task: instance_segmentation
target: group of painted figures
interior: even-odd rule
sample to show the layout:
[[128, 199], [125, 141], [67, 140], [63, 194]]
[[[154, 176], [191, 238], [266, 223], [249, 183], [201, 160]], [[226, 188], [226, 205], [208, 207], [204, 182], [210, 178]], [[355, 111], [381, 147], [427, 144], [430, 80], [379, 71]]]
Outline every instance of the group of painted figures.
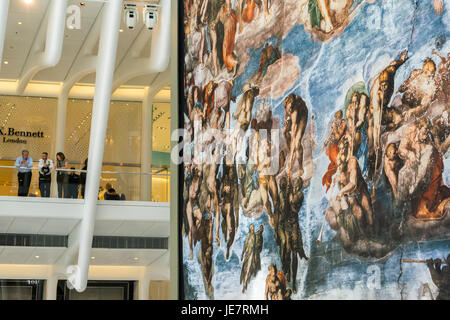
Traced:
[[[385, 228], [392, 224], [391, 219], [400, 218], [400, 222], [412, 218], [417, 221], [442, 220], [447, 214], [450, 195], [450, 190], [443, 182], [443, 158], [449, 149], [450, 143], [448, 119], [449, 108], [448, 99], [450, 54], [445, 57], [433, 51], [440, 60], [438, 67], [431, 58], [426, 58], [421, 69], [414, 69], [407, 80], [399, 87], [397, 95], [393, 98], [395, 73], [408, 59], [406, 51], [401, 53], [399, 58], [384, 68], [373, 83], [369, 93], [366, 89], [364, 83], [357, 83], [348, 91], [345, 108], [336, 112], [331, 127], [331, 131], [325, 145], [330, 163], [321, 183], [326, 186], [330, 201], [326, 216], [331, 228], [338, 231], [344, 246], [351, 246], [358, 240], [378, 241], [390, 231]], [[361, 154], [361, 143], [367, 143], [368, 151], [366, 155]], [[384, 256], [384, 251], [367, 254], [377, 256]], [[368, 164], [364, 174], [359, 163]], [[386, 191], [391, 194], [386, 199]]]
[[[206, 293], [210, 299], [214, 299], [212, 278], [214, 273], [213, 242], [221, 247], [220, 231], [226, 242], [226, 261], [230, 258], [241, 215], [257, 219], [266, 212], [279, 251], [281, 270], [271, 263], [266, 281], [265, 299], [286, 300], [297, 291], [297, 278], [298, 257], [306, 259], [299, 222], [299, 214], [304, 198], [302, 190], [306, 187], [303, 148], [310, 106], [299, 95], [292, 93], [283, 98], [284, 120], [274, 117], [267, 101], [260, 94], [259, 84], [270, 66], [282, 57], [279, 47], [266, 42], [262, 49], [258, 71], [243, 87], [238, 100], [233, 94], [240, 62], [235, 53], [236, 35], [241, 33], [244, 26], [263, 13], [265, 21], [272, 13], [271, 0], [239, 0], [234, 9], [232, 0], [184, 0], [185, 18], [185, 128], [189, 130], [185, 141], [191, 141], [191, 149], [185, 149], [192, 161], [185, 163], [183, 229], [189, 244], [189, 259], [193, 260], [195, 245], [200, 242], [198, 260], [201, 265]], [[344, 108], [336, 112], [323, 148], [331, 162], [322, 180], [330, 204], [326, 211], [326, 219], [346, 248], [360, 240], [377, 241], [389, 223], [385, 213], [377, 214], [380, 205], [377, 190], [389, 184], [392, 196], [390, 203], [394, 212], [406, 213], [418, 220], [442, 219], [448, 210], [449, 190], [443, 183], [443, 158], [450, 145], [448, 119], [449, 57], [432, 51], [441, 60], [437, 66], [430, 58], [426, 58], [421, 69], [414, 70], [394, 97], [394, 80], [396, 72], [408, 59], [408, 52], [404, 51], [379, 74], [368, 90], [365, 83], [357, 83], [349, 89]], [[317, 33], [332, 34], [344, 22], [354, 1], [339, 1], [305, 0], [309, 14], [309, 27]], [[258, 231], [250, 225], [241, 254], [241, 283], [245, 292], [249, 284], [261, 269], [261, 253], [264, 247], [264, 228], [261, 222]], [[282, 144], [274, 143], [274, 129], [281, 129]], [[333, 2], [340, 3], [347, 14], [333, 8]], [[207, 68], [213, 77], [202, 76]], [[232, 113], [231, 103], [237, 102], [236, 110]]]

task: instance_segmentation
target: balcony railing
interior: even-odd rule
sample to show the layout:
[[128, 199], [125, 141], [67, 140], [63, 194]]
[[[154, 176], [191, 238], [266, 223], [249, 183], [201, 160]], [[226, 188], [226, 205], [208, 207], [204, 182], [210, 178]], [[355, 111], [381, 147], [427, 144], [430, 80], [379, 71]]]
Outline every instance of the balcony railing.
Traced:
[[[99, 194], [99, 200], [118, 200], [137, 201], [170, 202], [170, 175], [167, 169], [163, 168], [158, 168], [151, 171], [153, 172], [136, 172], [140, 168], [132, 167], [126, 167], [120, 166], [120, 172], [115, 166], [105, 165], [101, 175]], [[0, 165], [0, 196], [18, 196], [20, 190], [23, 196], [34, 197], [44, 197], [46, 196], [54, 198], [77, 199], [83, 199], [84, 196], [85, 184], [83, 177], [89, 171], [78, 169], [53, 169], [51, 175], [51, 182], [49, 188], [43, 181], [39, 181], [39, 169], [36, 162], [32, 168], [30, 168], [31, 174], [31, 180], [27, 189], [27, 182], [19, 189], [19, 185], [18, 168], [12, 165]]]

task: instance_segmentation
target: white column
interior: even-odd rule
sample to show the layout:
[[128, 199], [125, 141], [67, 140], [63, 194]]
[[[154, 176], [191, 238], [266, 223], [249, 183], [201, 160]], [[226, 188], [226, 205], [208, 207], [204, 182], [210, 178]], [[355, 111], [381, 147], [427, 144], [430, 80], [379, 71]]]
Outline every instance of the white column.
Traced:
[[0, 0], [0, 70], [3, 63], [3, 59], [2, 61], [3, 53], [4, 41], [6, 33], [7, 20], [9, 8], [9, 0]]
[[[153, 122], [152, 105], [154, 94], [154, 92], [148, 87], [145, 88], [144, 98], [142, 106], [142, 110], [141, 143], [141, 173], [151, 173], [152, 155], [152, 134]], [[141, 175], [141, 194], [140, 201], [151, 201], [152, 187], [152, 175]]]
[[147, 267], [138, 282], [138, 300], [149, 300], [150, 281], [151, 281], [150, 273], [150, 269], [151, 268]]
[[69, 266], [67, 270], [69, 275], [68, 280], [68, 286], [75, 288], [78, 292], [82, 292], [86, 289], [88, 276], [91, 249], [94, 229], [99, 183], [101, 172], [104, 150], [104, 146], [110, 105], [112, 82], [116, 57], [120, 23], [122, 11], [122, 0], [109, 0], [105, 5], [106, 13], [103, 17], [99, 49], [93, 110], [91, 125], [91, 131], [89, 149], [89, 170], [87, 175], [85, 199], [84, 209], [80, 232], [80, 242], [78, 260], [78, 266]]
[[56, 300], [57, 296], [57, 292], [58, 276], [54, 274], [51, 274], [46, 281], [45, 296], [45, 300]]
[[[48, 157], [53, 160], [56, 169], [56, 152], [63, 152], [64, 154], [65, 140], [66, 122], [68, 97], [70, 89], [66, 86], [63, 86], [60, 93], [58, 99], [56, 119], [55, 141], [53, 153]], [[57, 198], [57, 189], [56, 172], [52, 173], [51, 198]]]

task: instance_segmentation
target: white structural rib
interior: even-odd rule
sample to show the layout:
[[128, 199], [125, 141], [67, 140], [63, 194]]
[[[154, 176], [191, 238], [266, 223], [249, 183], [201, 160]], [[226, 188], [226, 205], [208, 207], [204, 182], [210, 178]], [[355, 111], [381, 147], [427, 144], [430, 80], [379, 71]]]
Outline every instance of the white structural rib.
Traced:
[[3, 53], [4, 41], [6, 33], [7, 19], [9, 8], [9, 0], [0, 0], [0, 71], [3, 63], [2, 56], [3, 58]]
[[77, 82], [89, 74], [96, 72], [97, 56], [93, 49], [97, 46], [99, 40], [103, 17], [103, 7], [81, 48], [78, 55], [68, 73], [64, 82], [61, 87], [58, 99], [58, 104], [56, 126], [55, 144], [56, 152], [64, 152], [64, 144], [66, 124], [67, 104], [70, 91]]
[[97, 17], [92, 27], [75, 60], [66, 77], [63, 85], [62, 92], [66, 92], [68, 94], [71, 88], [80, 80], [89, 74], [96, 72], [97, 57], [97, 53], [95, 51], [95, 47], [97, 46], [99, 39], [105, 12], [105, 7], [102, 7], [100, 12]]
[[[153, 122], [152, 107], [155, 95], [166, 86], [170, 85], [170, 73], [168, 68], [165, 72], [159, 73], [151, 87], [146, 87], [145, 90], [144, 99], [142, 105], [142, 113], [141, 120], [142, 118], [141, 133], [141, 172], [151, 172], [152, 168], [151, 166], [152, 162], [152, 150]], [[141, 175], [141, 201], [150, 201], [152, 192], [152, 177], [148, 175]]]
[[[22, 95], [29, 82], [38, 72], [47, 68], [56, 66], [59, 62], [61, 57], [64, 35], [67, 4], [68, 0], [51, 0], [47, 15], [46, 35], [44, 47], [40, 48], [42, 45], [37, 38], [32, 50], [32, 52], [28, 58], [17, 87], [17, 93]], [[41, 28], [38, 33], [38, 38], [43, 33]], [[40, 27], [45, 29], [45, 23]], [[33, 51], [38, 51], [37, 53], [33, 53]], [[45, 49], [42, 51], [38, 49]]]
[[105, 13], [103, 17], [99, 48], [98, 61], [97, 67], [93, 111], [91, 125], [91, 132], [89, 148], [89, 170], [87, 175], [85, 199], [83, 217], [80, 228], [79, 244], [78, 265], [72, 265], [67, 268], [68, 278], [68, 288], [75, 288], [78, 292], [82, 292], [86, 289], [88, 276], [91, 248], [92, 244], [97, 206], [98, 191], [104, 150], [104, 142], [105, 138], [110, 105], [112, 83], [117, 50], [119, 31], [122, 8], [122, 0], [109, 0], [105, 6]]
[[[149, 58], [134, 58], [137, 54], [137, 50], [132, 51], [129, 58], [124, 60], [116, 71], [116, 75], [113, 84], [113, 92], [122, 85], [131, 79], [140, 76], [150, 74], [164, 72], [168, 67], [170, 55], [171, 15], [171, 0], [160, 0], [160, 21], [156, 28], [152, 31], [151, 42], [151, 52]], [[139, 36], [137, 40], [137, 44], [147, 37], [145, 33], [151, 32], [144, 28]]]

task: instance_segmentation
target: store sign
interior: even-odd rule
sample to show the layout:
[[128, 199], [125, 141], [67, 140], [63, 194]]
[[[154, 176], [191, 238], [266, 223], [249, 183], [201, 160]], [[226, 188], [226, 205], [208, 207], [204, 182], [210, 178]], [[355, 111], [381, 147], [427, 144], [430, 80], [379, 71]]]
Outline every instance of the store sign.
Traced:
[[[3, 136], [3, 143], [8, 143], [27, 144], [27, 140], [20, 138], [44, 138], [44, 132], [40, 131], [33, 132], [31, 131], [23, 131], [19, 129], [19, 130], [15, 128], [0, 128], [0, 135]], [[12, 138], [7, 138], [10, 137]]]

